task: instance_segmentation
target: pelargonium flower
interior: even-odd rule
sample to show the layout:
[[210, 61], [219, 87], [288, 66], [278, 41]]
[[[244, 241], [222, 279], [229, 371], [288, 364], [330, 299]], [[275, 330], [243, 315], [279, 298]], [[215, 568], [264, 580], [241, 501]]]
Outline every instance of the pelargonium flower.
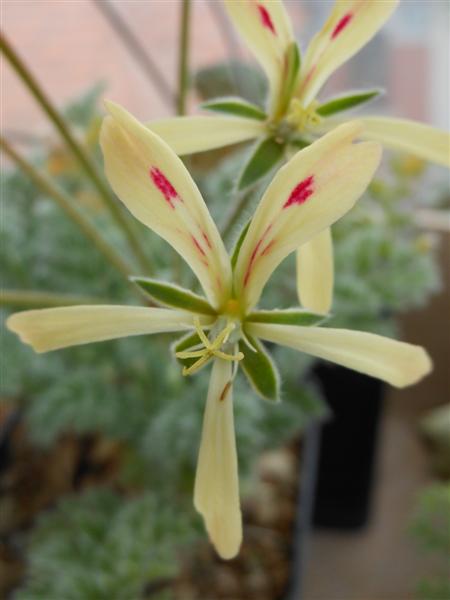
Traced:
[[160, 307], [114, 306], [72, 306], [20, 312], [8, 317], [7, 326], [38, 352], [128, 336], [180, 331], [188, 332], [172, 347], [175, 355], [183, 364], [183, 373], [190, 376], [212, 362], [212, 368], [199, 453], [193, 503], [203, 517], [211, 540], [222, 558], [231, 558], [237, 554], [242, 540], [242, 529], [238, 482], [238, 467], [233, 418], [233, 381], [239, 365], [257, 393], [270, 401], [279, 399], [279, 378], [273, 361], [264, 345], [264, 340], [333, 361], [401, 387], [414, 383], [431, 370], [431, 361], [423, 348], [368, 333], [317, 327], [322, 316], [297, 308], [289, 310], [257, 310], [256, 306], [263, 288], [273, 271], [286, 256], [349, 211], [366, 188], [380, 160], [381, 150], [376, 142], [353, 143], [362, 129], [358, 123], [344, 124], [298, 153], [278, 172], [264, 194], [245, 235], [241, 237], [230, 257], [197, 187], [183, 164], [168, 145], [119, 106], [108, 103], [109, 114], [102, 125], [101, 140], [107, 176], [116, 194], [135, 217], [168, 242], [185, 260], [197, 277], [204, 292], [203, 296], [166, 282], [136, 277], [136, 281]]
[[[376, 97], [380, 92], [376, 90], [361, 91], [319, 102], [317, 96], [322, 87], [333, 72], [370, 41], [391, 15], [398, 4], [398, 0], [337, 0], [325, 24], [312, 40], [302, 61], [293, 33], [291, 22], [281, 0], [224, 0], [230, 18], [266, 73], [269, 83], [269, 97], [266, 111], [239, 98], [224, 98], [208, 102], [203, 107], [232, 115], [227, 117], [198, 116], [159, 120], [148, 124], [180, 155], [192, 153], [252, 139], [260, 140], [240, 176], [239, 186], [245, 187], [270, 171], [273, 166], [282, 160], [286, 149], [303, 147], [343, 121], [336, 114], [362, 104]], [[369, 116], [361, 119], [364, 125], [363, 138], [377, 140], [386, 146], [409, 152], [429, 161], [450, 167], [450, 138], [448, 133], [411, 120]], [[331, 308], [334, 276], [332, 240], [330, 230], [326, 229], [297, 253], [297, 278], [299, 298], [302, 305], [313, 310], [327, 313]]]

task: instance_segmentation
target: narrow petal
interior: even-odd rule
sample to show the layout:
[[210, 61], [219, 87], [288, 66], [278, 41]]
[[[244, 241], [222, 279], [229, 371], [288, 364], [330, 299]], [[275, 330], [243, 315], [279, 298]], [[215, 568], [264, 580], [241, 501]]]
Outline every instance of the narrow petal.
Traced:
[[361, 119], [364, 126], [363, 138], [379, 141], [385, 146], [411, 153], [421, 158], [443, 166], [450, 167], [450, 133], [415, 121], [401, 119], [380, 117], [369, 117]]
[[370, 142], [352, 144], [353, 140], [361, 134], [361, 126], [355, 122], [344, 125], [321, 138], [310, 146], [298, 152], [277, 174], [261, 199], [239, 253], [235, 271], [235, 287], [237, 295], [249, 310], [255, 305], [268, 278], [280, 262], [290, 253], [329, 226], [351, 209], [368, 185], [380, 161], [381, 149], [378, 144]]
[[108, 109], [112, 116], [104, 119], [100, 139], [105, 161], [105, 171], [114, 191], [134, 216], [164, 239], [184, 258], [198, 278], [212, 306], [216, 309], [226, 301], [230, 293], [231, 269], [229, 258], [219, 234], [197, 187], [182, 162], [164, 141], [141, 124], [121, 107], [108, 102]]
[[314, 36], [308, 48], [302, 67], [300, 82], [297, 94], [306, 106], [313, 100], [324, 83], [335, 70], [367, 44], [389, 18], [398, 4], [398, 0], [337, 0], [329, 17], [321, 31]]
[[265, 123], [254, 119], [238, 117], [206, 116], [182, 116], [152, 121], [146, 124], [149, 129], [165, 141], [177, 155], [185, 155], [214, 149], [257, 138], [265, 132]]
[[250, 334], [312, 355], [383, 380], [397, 387], [403, 387], [416, 383], [432, 370], [432, 365], [430, 357], [422, 347], [394, 340], [371, 333], [339, 329], [258, 324], [250, 324], [246, 325]]
[[288, 47], [294, 40], [291, 22], [283, 4], [282, 0], [225, 0], [225, 5], [233, 23], [265, 71], [269, 81], [270, 89], [270, 102], [271, 108], [279, 97], [285, 68], [285, 60]]
[[204, 418], [195, 484], [194, 497], [195, 508], [202, 514], [211, 540], [220, 556], [225, 559], [231, 559], [238, 553], [242, 539], [242, 522], [239, 495], [238, 466], [234, 427], [232, 385], [232, 363], [221, 359], [214, 359]]
[[[18, 335], [24, 343], [31, 345], [36, 352], [40, 353], [72, 346], [131, 336], [183, 330], [193, 328], [193, 316], [189, 312], [166, 309], [126, 306], [102, 305], [85, 305], [25, 311], [13, 314], [6, 321], [7, 327]], [[205, 325], [212, 321], [212, 317], [201, 317]]]
[[333, 247], [330, 227], [326, 228], [320, 233], [298, 249], [297, 254], [297, 287], [300, 303], [303, 307], [322, 314], [326, 314], [330, 311], [332, 303], [334, 278]]

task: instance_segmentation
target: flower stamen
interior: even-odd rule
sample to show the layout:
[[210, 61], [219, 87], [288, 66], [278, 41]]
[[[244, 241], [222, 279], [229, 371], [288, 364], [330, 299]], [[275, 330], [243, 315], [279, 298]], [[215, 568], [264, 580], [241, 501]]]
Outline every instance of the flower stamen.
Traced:
[[183, 367], [182, 374], [185, 376], [191, 375], [200, 369], [211, 357], [215, 356], [224, 360], [236, 362], [243, 359], [244, 355], [241, 351], [234, 354], [229, 354], [220, 349], [227, 343], [232, 332], [236, 326], [234, 322], [230, 321], [227, 324], [218, 334], [213, 341], [210, 341], [201, 327], [199, 318], [195, 316], [194, 321], [195, 329], [204, 347], [197, 350], [190, 350], [178, 352], [174, 355], [178, 358], [183, 359], [198, 358], [190, 367]]

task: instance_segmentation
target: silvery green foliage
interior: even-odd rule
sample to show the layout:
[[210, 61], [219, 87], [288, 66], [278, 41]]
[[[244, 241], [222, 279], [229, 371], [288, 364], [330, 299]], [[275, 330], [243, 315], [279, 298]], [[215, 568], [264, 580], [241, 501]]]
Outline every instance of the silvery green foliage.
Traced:
[[186, 551], [195, 534], [190, 523], [177, 513], [176, 507], [160, 501], [155, 494], [147, 493], [139, 497], [126, 499], [107, 489], [96, 489], [74, 497], [68, 497], [60, 503], [56, 510], [42, 515], [29, 540], [29, 562], [26, 587], [15, 594], [17, 600], [80, 600], [109, 598], [117, 600], [143, 599], [145, 587], [159, 580], [176, 576], [179, 556]]
[[417, 597], [426, 600], [443, 600], [450, 597], [450, 575], [448, 571], [448, 567], [450, 560], [450, 483], [436, 483], [428, 487], [421, 495], [412, 526], [412, 532], [420, 545], [420, 549], [427, 554], [434, 554], [437, 559], [435, 563], [436, 567], [435, 575], [423, 578], [417, 586]]

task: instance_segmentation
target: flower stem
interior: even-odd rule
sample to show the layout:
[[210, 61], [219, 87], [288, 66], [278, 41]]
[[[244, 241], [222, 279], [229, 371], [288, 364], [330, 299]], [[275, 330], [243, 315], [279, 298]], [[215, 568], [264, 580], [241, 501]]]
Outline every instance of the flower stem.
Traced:
[[177, 115], [183, 115], [186, 113], [186, 103], [189, 84], [189, 53], [190, 31], [191, 0], [182, 0], [181, 18], [179, 44], [178, 69], [178, 84], [177, 107]]
[[242, 192], [238, 197], [236, 203], [232, 207], [222, 228], [221, 229], [221, 234], [225, 242], [229, 237], [235, 226], [239, 221], [242, 215], [246, 209], [253, 195], [254, 187], [251, 188]]
[[125, 235], [131, 248], [141, 267], [151, 271], [151, 265], [142, 248], [133, 228], [121, 210], [95, 163], [71, 132], [67, 124], [21, 59], [3, 35], [0, 35], [0, 47], [4, 55], [12, 67], [56, 128], [67, 145], [70, 149], [97, 190], [117, 223]]
[[31, 290], [0, 290], [0, 306], [8, 306], [26, 308], [38, 308], [90, 304], [107, 304], [110, 302], [97, 298], [84, 297], [66, 294], [57, 294]]
[[130, 268], [120, 255], [108, 242], [101, 237], [96, 228], [74, 204], [70, 197], [58, 186], [51, 181], [44, 173], [40, 173], [35, 167], [16, 152], [5, 139], [0, 136], [0, 147], [33, 182], [39, 189], [54, 200], [66, 214], [79, 228], [83, 233], [96, 247], [113, 266], [123, 275], [127, 278], [131, 273]]

